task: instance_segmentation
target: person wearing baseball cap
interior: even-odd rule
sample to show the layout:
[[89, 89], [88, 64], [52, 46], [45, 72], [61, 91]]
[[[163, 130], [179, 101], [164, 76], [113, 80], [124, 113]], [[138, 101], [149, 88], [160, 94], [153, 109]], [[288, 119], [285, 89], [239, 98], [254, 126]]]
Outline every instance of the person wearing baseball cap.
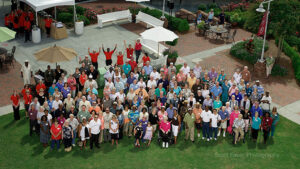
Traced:
[[185, 124], [185, 138], [186, 142], [188, 139], [189, 137], [191, 141], [194, 142], [194, 132], [195, 128], [194, 130], [195, 122], [195, 116], [192, 112], [192, 108], [190, 108], [192, 107], [188, 108], [188, 113], [185, 114], [184, 121], [183, 121]]

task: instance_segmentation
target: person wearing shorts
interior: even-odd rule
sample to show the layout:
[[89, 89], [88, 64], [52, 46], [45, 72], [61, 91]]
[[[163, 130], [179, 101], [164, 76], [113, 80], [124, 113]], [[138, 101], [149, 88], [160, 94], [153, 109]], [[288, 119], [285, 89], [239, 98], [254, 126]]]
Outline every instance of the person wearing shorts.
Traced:
[[113, 115], [112, 118], [111, 122], [110, 120], [109, 129], [110, 127], [109, 131], [111, 135], [112, 143], [113, 146], [115, 141], [116, 145], [118, 145], [118, 141], [119, 135], [118, 137], [119, 131], [119, 123], [116, 115]]
[[136, 141], [135, 144], [136, 147], [140, 147], [140, 139], [142, 138], [143, 132], [142, 123], [139, 123], [134, 129], [134, 133]]
[[174, 144], [178, 143], [177, 142], [177, 139], [178, 133], [180, 129], [181, 123], [181, 118], [178, 114], [177, 109], [174, 109], [174, 115], [171, 121], [172, 125], [172, 131], [174, 138]]
[[221, 131], [223, 128], [223, 136], [224, 138], [226, 134], [227, 122], [229, 118], [229, 114], [228, 111], [227, 111], [225, 106], [222, 106], [222, 107], [218, 114], [220, 115], [221, 119], [221, 123], [219, 127], [218, 137], [219, 135], [220, 137]]

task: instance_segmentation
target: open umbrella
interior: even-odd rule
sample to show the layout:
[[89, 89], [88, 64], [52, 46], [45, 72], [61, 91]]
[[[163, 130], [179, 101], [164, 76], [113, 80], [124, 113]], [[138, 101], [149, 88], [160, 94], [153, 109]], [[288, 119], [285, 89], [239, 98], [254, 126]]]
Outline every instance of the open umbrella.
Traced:
[[151, 0], [126, 0], [126, 1], [139, 3], [140, 2], [144, 2], [149, 1]]
[[[142, 39], [146, 39], [151, 40], [158, 43], [160, 42], [171, 41], [172, 41], [178, 38], [178, 36], [173, 32], [169, 30], [162, 27], [156, 27], [149, 29], [141, 33], [141, 35]], [[159, 52], [159, 44], [158, 45], [158, 54]]]
[[15, 36], [16, 32], [9, 29], [5, 27], [0, 27], [0, 42], [4, 42], [15, 38]]
[[141, 33], [142, 38], [145, 39], [151, 40], [157, 42], [172, 41], [178, 38], [178, 36], [173, 32], [169, 30], [162, 27], [155, 27], [150, 29], [149, 29]]
[[77, 54], [74, 49], [61, 47], [56, 45], [46, 48], [43, 49], [39, 51], [34, 54], [37, 60], [39, 61], [43, 61], [51, 63], [55, 63], [65, 61], [69, 61], [73, 59], [73, 58], [77, 56]]

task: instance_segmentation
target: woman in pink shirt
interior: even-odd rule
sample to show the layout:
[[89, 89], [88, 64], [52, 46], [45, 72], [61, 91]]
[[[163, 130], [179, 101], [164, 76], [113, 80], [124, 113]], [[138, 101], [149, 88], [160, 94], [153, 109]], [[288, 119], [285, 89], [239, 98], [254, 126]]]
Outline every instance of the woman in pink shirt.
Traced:
[[160, 124], [160, 135], [162, 138], [163, 144], [162, 142], [162, 147], [164, 148], [168, 148], [169, 136], [170, 132], [171, 124], [172, 123], [168, 122], [168, 118], [169, 117], [165, 116], [164, 115], [163, 120]]
[[58, 124], [60, 124], [62, 126], [63, 125], [65, 121], [65, 116], [64, 118], [63, 114], [59, 114], [61, 115], [56, 119], [58, 120]]
[[67, 83], [70, 88], [71, 92], [72, 98], [74, 98], [76, 93], [76, 79], [72, 76], [74, 75], [69, 75], [69, 78], [67, 79]]
[[230, 115], [229, 128], [228, 126], [227, 130], [231, 135], [232, 131], [232, 127], [235, 119], [238, 118], [238, 117], [240, 113], [238, 109], [238, 106], [236, 106], [235, 105], [234, 110]]
[[139, 39], [138, 39], [135, 44], [135, 49], [136, 59], [136, 63], [138, 63], [139, 57], [141, 54], [142, 44], [141, 44]]
[[158, 111], [158, 116], [160, 124], [163, 120], [164, 118], [164, 117], [168, 115], [166, 111], [165, 110], [165, 106], [162, 106], [160, 111]]

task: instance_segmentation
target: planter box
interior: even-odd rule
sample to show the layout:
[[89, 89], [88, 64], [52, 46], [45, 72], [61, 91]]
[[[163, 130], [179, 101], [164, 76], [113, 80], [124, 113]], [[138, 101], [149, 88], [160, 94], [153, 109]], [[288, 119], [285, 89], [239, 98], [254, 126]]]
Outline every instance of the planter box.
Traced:
[[75, 33], [78, 35], [82, 35], [84, 30], [84, 22], [82, 21], [78, 22], [75, 22]]

